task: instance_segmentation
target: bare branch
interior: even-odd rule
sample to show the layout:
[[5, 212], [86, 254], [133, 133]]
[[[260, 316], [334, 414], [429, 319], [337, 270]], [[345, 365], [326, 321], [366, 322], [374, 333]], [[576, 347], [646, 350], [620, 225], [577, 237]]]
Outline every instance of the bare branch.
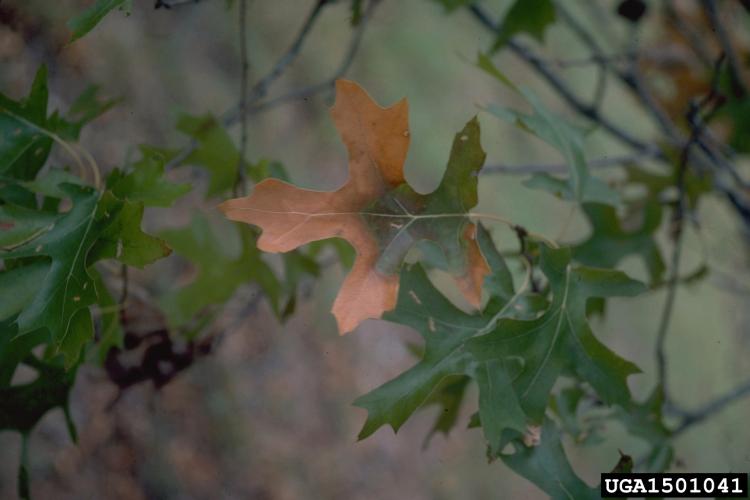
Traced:
[[691, 23], [685, 21], [677, 11], [672, 0], [668, 0], [663, 3], [664, 10], [668, 20], [672, 23], [679, 33], [688, 41], [690, 48], [695, 54], [700, 62], [707, 68], [710, 68], [712, 64], [712, 57], [706, 47], [705, 41], [701, 33], [696, 30]]
[[[269, 72], [255, 84], [250, 91], [244, 107], [241, 103], [222, 114], [222, 122], [225, 126], [239, 121], [241, 114], [239, 110], [263, 97], [271, 83], [278, 79], [296, 58], [316, 21], [318, 20], [324, 6], [328, 4], [328, 0], [319, 0], [308, 15], [290, 47], [278, 60]], [[170, 169], [179, 165], [197, 149], [199, 143], [193, 138], [166, 164], [165, 168]]]
[[[239, 35], [240, 55], [241, 73], [240, 96], [240, 108], [244, 110], [247, 106], [247, 89], [249, 66], [247, 50], [247, 36], [246, 32], [247, 18], [247, 0], [239, 0]], [[240, 122], [241, 129], [240, 136], [239, 163], [237, 169], [237, 177], [233, 189], [234, 196], [245, 195], [247, 187], [245, 171], [245, 157], [247, 146], [247, 117], [243, 113]]]
[[[653, 149], [647, 144], [621, 128], [599, 113], [597, 109], [581, 101], [562, 79], [556, 74], [551, 69], [546, 63], [529, 49], [515, 39], [510, 39], [507, 44], [508, 48], [535, 70], [560, 96], [565, 102], [583, 116], [598, 124], [616, 138], [630, 147], [639, 150]], [[476, 5], [470, 5], [469, 10], [482, 25], [495, 32], [499, 29], [482, 8]]]
[[[656, 100], [648, 91], [643, 83], [637, 68], [638, 53], [631, 49], [629, 61], [629, 70], [625, 71], [612, 66], [608, 67], [631, 89], [642, 102], [646, 109], [673, 141], [680, 143], [679, 132]], [[571, 30], [589, 49], [594, 55], [601, 57], [603, 51], [592, 35], [564, 6], [561, 2], [557, 2], [556, 8], [561, 17]]]
[[[563, 173], [569, 170], [568, 164], [563, 163], [553, 163], [549, 164], [532, 164], [510, 165], [492, 165], [484, 167], [481, 172], [484, 174], [495, 174], [499, 173], [515, 175], [521, 175], [537, 173]], [[637, 162], [644, 159], [658, 157], [658, 151], [652, 150], [645, 150], [634, 154], [605, 157], [586, 162], [589, 168], [607, 168]]]
[[161, 9], [159, 8], [169, 9], [181, 7], [188, 5], [195, 4], [199, 3], [202, 0], [170, 0], [172, 1], [164, 0], [155, 0], [154, 9]]
[[[688, 140], [660, 105], [645, 84], [638, 66], [638, 52], [630, 49], [631, 59], [627, 69], [619, 69], [612, 66], [608, 66], [643, 105], [667, 137], [672, 146], [683, 148]], [[717, 143], [708, 129], [704, 129], [696, 141], [702, 156], [695, 158], [704, 170], [710, 169], [712, 165], [729, 174], [733, 181], [744, 188], [748, 187], [747, 182], [743, 180], [732, 164], [724, 158], [724, 154], [735, 155], [726, 145]], [[557, 8], [564, 20], [584, 44], [588, 46], [595, 56], [602, 54], [602, 50], [588, 30], [577, 21], [564, 7], [562, 3], [558, 3]], [[717, 176], [718, 189], [728, 198], [730, 202], [738, 200], [737, 195]], [[745, 207], [741, 206], [737, 209], [742, 214]], [[748, 224], [750, 220], [743, 216]]]
[[[289, 92], [260, 103], [258, 102], [266, 95], [269, 85], [280, 77], [299, 53], [306, 38], [324, 6], [328, 4], [331, 0], [319, 0], [307, 18], [291, 47], [277, 62], [269, 73], [251, 88], [246, 105], [239, 104], [224, 113], [221, 121], [223, 126], [228, 127], [235, 125], [244, 116], [250, 116], [291, 101], [306, 98], [331, 88], [337, 79], [341, 78], [349, 70], [359, 48], [364, 32], [372, 13], [381, 0], [371, 0], [368, 7], [354, 31], [348, 47], [338, 67], [331, 77], [319, 83], [293, 90]], [[166, 165], [167, 169], [175, 167], [183, 162], [198, 146], [197, 141], [192, 140]]]
[[[622, 142], [637, 150], [653, 149], [646, 144], [602, 116], [595, 107], [584, 104], [551, 68], [524, 46], [512, 38], [507, 46], [519, 57], [532, 67], [570, 107], [599, 125]], [[613, 69], [617, 75], [641, 102], [658, 124], [667, 137], [667, 141], [675, 147], [684, 148], [687, 140], [672, 121], [660, 109], [656, 101], [643, 84], [635, 65], [631, 65], [628, 71]], [[748, 182], [741, 177], [732, 163], [727, 160], [707, 142], [706, 137], [710, 135], [703, 133], [694, 141], [702, 155], [694, 155], [694, 159], [703, 170], [709, 170], [715, 166], [717, 170], [727, 173], [736, 184], [747, 190]], [[714, 178], [716, 189], [725, 196], [748, 228], [750, 228], [750, 206], [742, 192], [734, 189], [721, 176], [717, 175]], [[496, 25], [480, 7], [472, 4], [469, 9], [476, 19], [489, 30], [497, 31]], [[656, 157], [662, 161], [670, 163], [668, 156], [660, 152]], [[579, 33], [582, 40], [594, 41], [592, 37]]]
[[[344, 76], [348, 71], [353, 62], [360, 45], [367, 23], [380, 0], [372, 0], [356, 28], [353, 34], [349, 45], [336, 71], [328, 78], [318, 83], [296, 89], [258, 104], [249, 106], [244, 112], [252, 115], [262, 112], [282, 104], [309, 97], [332, 88], [336, 80]], [[224, 125], [232, 125], [234, 121], [226, 120]]]
[[[716, 62], [711, 90], [700, 102], [692, 105], [686, 117], [691, 126], [691, 132], [690, 137], [683, 147], [677, 169], [676, 185], [678, 192], [678, 197], [671, 221], [671, 229], [673, 234], [674, 246], [671, 259], [670, 274], [668, 285], [667, 297], [657, 332], [656, 350], [658, 383], [662, 390], [666, 401], [670, 402], [670, 396], [667, 385], [666, 340], [673, 309], [679, 278], [679, 270], [684, 230], [684, 219], [686, 208], [686, 179], [691, 147], [698, 144], [702, 131], [705, 126], [725, 102], [718, 94], [718, 81], [724, 57], [722, 56]], [[698, 117], [704, 106], [710, 106], [706, 116], [701, 122]]]
[[741, 65], [737, 54], [734, 48], [729, 35], [719, 17], [718, 9], [714, 0], [703, 0], [704, 9], [711, 23], [714, 32], [727, 58], [729, 68], [733, 87], [738, 94], [744, 95], [748, 95], [748, 88], [742, 77], [740, 70]]
[[[318, 0], [313, 8], [305, 20], [300, 30], [289, 48], [281, 57], [273, 67], [270, 72], [256, 83], [250, 91], [248, 101], [255, 102], [267, 95], [268, 89], [273, 82], [277, 80], [298, 56], [307, 38], [325, 6], [329, 4], [329, 0]], [[229, 110], [223, 115], [222, 120], [225, 125], [230, 125], [239, 120], [239, 116], [247, 107], [248, 103], [243, 104], [241, 101], [237, 106]]]
[[691, 412], [684, 412], [684, 421], [673, 431], [672, 435], [676, 436], [682, 433], [691, 427], [702, 422], [711, 416], [721, 411], [729, 405], [744, 397], [750, 395], [750, 379], [726, 394], [708, 403], [698, 410]]
[[601, 54], [593, 54], [587, 57], [564, 59], [546, 59], [545, 62], [548, 66], [556, 66], [561, 69], [583, 67], [595, 65], [600, 66], [603, 64], [608, 64], [622, 62], [630, 59], [632, 55], [627, 53], [615, 54], [608, 55], [603, 53]]

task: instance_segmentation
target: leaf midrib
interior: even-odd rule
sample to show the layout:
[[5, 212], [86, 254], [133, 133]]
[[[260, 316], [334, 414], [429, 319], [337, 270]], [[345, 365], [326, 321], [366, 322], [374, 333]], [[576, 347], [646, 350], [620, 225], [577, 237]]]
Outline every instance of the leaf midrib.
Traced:
[[559, 314], [557, 325], [548, 349], [544, 358], [537, 369], [526, 389], [521, 396], [521, 400], [525, 400], [550, 358], [560, 334], [563, 321], [563, 315], [567, 315], [567, 301], [569, 289], [569, 280], [571, 269], [570, 263], [566, 268], [566, 276], [562, 302], [560, 308], [553, 314]]

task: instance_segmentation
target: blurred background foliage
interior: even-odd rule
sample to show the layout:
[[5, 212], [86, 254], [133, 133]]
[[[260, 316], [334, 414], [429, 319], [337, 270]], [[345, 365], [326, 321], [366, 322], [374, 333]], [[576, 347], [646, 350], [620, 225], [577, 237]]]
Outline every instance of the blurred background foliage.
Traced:
[[[439, 408], [421, 412], [395, 434], [383, 428], [367, 441], [355, 442], [366, 412], [349, 406], [352, 400], [401, 372], [414, 359], [407, 346], [419, 337], [408, 328], [370, 320], [354, 334], [339, 338], [329, 308], [345, 270], [337, 263], [319, 272], [312, 257], [337, 258], [336, 248], [322, 245], [285, 258], [258, 256], [249, 230], [221, 221], [214, 207], [231, 185], [233, 175], [209, 164], [236, 164], [239, 127], [201, 136], [207, 122], [238, 103], [240, 72], [236, 4], [207, 0], [153, 10], [153, 2], [135, 0], [129, 15], [115, 10], [90, 34], [70, 45], [67, 21], [89, 4], [81, 0], [0, 1], [0, 88], [14, 99], [26, 95], [40, 64], [49, 68], [50, 109], [67, 109], [90, 84], [118, 103], [81, 132], [80, 143], [106, 172], [158, 156], [168, 161], [189, 136], [199, 144], [188, 163], [206, 167], [168, 171], [169, 183], [193, 187], [172, 206], [147, 210], [143, 228], [167, 241], [175, 254], [142, 270], [131, 268], [126, 279], [137, 314], [127, 318], [129, 331], [153, 334], [155, 345], [172, 345], [166, 329], [182, 331], [173, 366], [192, 365], [173, 379], [130, 373], [119, 364], [82, 365], [71, 395], [70, 412], [78, 427], [78, 445], [70, 443], [64, 420], [56, 411], [46, 414], [29, 442], [29, 467], [35, 498], [365, 498], [546, 498], [542, 492], [498, 462], [487, 466], [481, 432], [462, 430], [473, 409], [464, 407], [453, 433], [423, 442]], [[443, 171], [453, 134], [478, 111], [489, 166], [555, 164], [561, 157], [544, 143], [481, 110], [491, 103], [527, 110], [525, 100], [475, 67], [476, 54], [493, 46], [497, 34], [483, 28], [467, 9], [454, 9], [449, 1], [383, 1], [372, 15], [346, 77], [361, 83], [381, 104], [409, 98], [412, 144], [406, 167], [408, 181], [423, 193], [434, 189]], [[686, 408], [696, 408], [746, 379], [750, 329], [747, 230], [721, 196], [703, 198], [699, 209], [700, 231], [686, 231], [682, 270], [709, 268], [708, 277], [680, 288], [667, 345], [672, 397]], [[300, 186], [330, 190], [345, 181], [346, 154], [328, 114], [332, 89], [254, 114], [248, 119], [246, 156], [251, 177], [286, 176]], [[680, 122], [690, 98], [708, 91], [707, 80], [681, 67], [661, 73], [648, 68], [681, 44], [656, 7], [634, 27], [615, 13], [620, 2], [564, 2], [572, 14], [595, 33], [605, 53], [620, 54], [639, 46], [649, 56], [641, 63], [664, 109]], [[584, 240], [591, 230], [583, 211], [544, 192], [526, 188], [518, 175], [485, 173], [480, 180], [480, 211], [500, 214], [536, 232], [571, 242]], [[666, 291], [664, 286], [634, 299], [608, 301], [605, 320], [593, 320], [598, 336], [615, 351], [640, 366], [644, 373], [631, 379], [634, 396], [642, 401], [657, 380], [653, 347]], [[715, 472], [750, 468], [750, 400], [745, 398], [677, 437], [676, 470]], [[328, 79], [340, 64], [353, 31], [351, 2], [338, 2], [326, 7], [294, 62], [273, 85], [272, 96]], [[264, 75], [289, 45], [315, 2], [281, 0], [250, 2], [247, 28], [250, 81]], [[622, 424], [607, 422], [597, 439], [581, 447], [564, 438], [568, 455], [580, 477], [595, 485], [603, 462], [615, 466], [618, 449], [638, 457], [650, 444], [628, 433]], [[655, 125], [618, 80], [610, 80], [601, 96], [601, 110], [631, 133], [646, 137], [658, 135]], [[531, 87], [548, 107], [583, 123], [530, 68], [508, 51], [494, 56], [494, 64], [515, 83]], [[575, 61], [591, 57], [588, 48], [562, 21], [547, 27], [542, 47], [547, 61]], [[14, 497], [20, 437], [4, 432], [0, 436], [0, 498]], [[558, 64], [567, 82], [579, 95], [594, 95], [599, 84], [597, 64]], [[587, 158], [612, 158], [629, 152], [600, 128], [592, 130], [585, 141]], [[736, 124], [718, 132], [741, 152], [747, 149], [750, 113], [734, 105], [725, 108]], [[631, 254], [617, 266], [647, 283], [653, 277], [642, 260]], [[731, 21], [740, 27], [738, 44], [749, 48], [750, 15], [737, 5]], [[711, 31], [692, 7], [683, 13], [698, 37], [709, 40]], [[256, 278], [260, 288], [237, 277], [261, 258], [269, 270]], [[517, 248], [514, 234], [496, 227], [493, 238], [504, 251]], [[514, 2], [497, 0], [480, 3], [495, 18], [500, 18]], [[114, 297], [123, 285], [115, 269], [108, 280]], [[615, 167], [601, 175], [616, 183], [626, 172]], [[669, 248], [669, 227], [656, 234], [660, 245]], [[51, 162], [63, 166], [71, 160], [55, 150]], [[747, 177], [748, 163], [741, 155], [734, 162]], [[653, 161], [642, 157], [637, 166], [655, 171]], [[209, 342], [191, 334], [206, 329]], [[144, 143], [158, 150], [138, 149]]]

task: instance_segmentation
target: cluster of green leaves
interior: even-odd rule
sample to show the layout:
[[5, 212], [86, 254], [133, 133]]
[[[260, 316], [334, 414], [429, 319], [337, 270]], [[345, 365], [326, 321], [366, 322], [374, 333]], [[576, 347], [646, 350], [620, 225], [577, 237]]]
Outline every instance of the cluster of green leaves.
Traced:
[[[66, 114], [48, 113], [47, 71], [43, 66], [38, 72], [28, 96], [19, 102], [0, 94], [0, 260], [0, 293], [4, 298], [0, 311], [0, 396], [3, 401], [0, 428], [19, 431], [26, 437], [40, 418], [52, 408], [63, 407], [67, 416], [67, 400], [84, 347], [95, 337], [91, 309], [105, 291], [101, 289], [102, 279], [94, 265], [97, 261], [114, 258], [131, 265], [143, 266], [167, 254], [169, 249], [159, 240], [140, 231], [143, 202], [134, 202], [127, 198], [139, 185], [119, 185], [107, 190], [98, 190], [66, 169], [51, 167], [43, 172], [54, 140], [67, 146], [78, 168], [97, 167], [92, 163], [86, 165], [68, 142], [77, 140], [82, 126], [111, 107], [114, 102], [99, 100], [95, 87], [87, 90], [74, 103]], [[13, 384], [13, 377], [21, 363], [36, 371], [37, 377], [29, 383]], [[27, 486], [22, 480], [20, 490], [27, 493]]]
[[[279, 318], [284, 320], [295, 310], [297, 285], [305, 275], [318, 276], [319, 267], [314, 257], [319, 248], [311, 249], [308, 253], [290, 252], [282, 256], [283, 277], [279, 277], [263, 259], [256, 245], [256, 232], [245, 225], [227, 222], [222, 218], [212, 217], [209, 221], [203, 213], [195, 212], [188, 227], [166, 230], [160, 234], [177, 253], [190, 261], [199, 271], [194, 280], [183, 288], [166, 292], [159, 301], [172, 328], [182, 328], [207, 308], [225, 303], [241, 285], [252, 282], [258, 286]], [[238, 181], [240, 168], [244, 168], [248, 180], [255, 181], [269, 177], [286, 180], [287, 176], [283, 166], [277, 162], [262, 159], [255, 163], [241, 162], [241, 155], [226, 130], [210, 115], [198, 116], [182, 115], [177, 122], [177, 129], [199, 144], [181, 164], [195, 166], [208, 173], [209, 177], [205, 195], [206, 199], [227, 198]], [[178, 152], [166, 152], [169, 159]]]
[[[0, 93], [0, 297], [0, 429], [20, 432], [25, 439], [47, 410], [63, 408], [73, 438], [76, 432], [68, 414], [68, 396], [78, 367], [88, 359], [102, 363], [113, 348], [122, 349], [126, 329], [120, 313], [128, 304], [114, 299], [108, 287], [113, 281], [112, 265], [142, 268], [175, 252], [199, 270], [194, 280], [184, 286], [165, 289], [158, 299], [173, 335], [201, 336], [207, 311], [216, 314], [240, 286], [254, 282], [280, 319], [294, 311], [297, 284], [304, 275], [318, 275], [318, 266], [312, 255], [294, 252], [284, 256], [281, 278], [261, 257], [255, 245], [256, 235], [253, 229], [195, 213], [187, 227], [164, 230], [159, 236], [145, 233], [141, 228], [146, 207], [169, 207], [192, 189], [190, 185], [171, 182], [165, 178], [165, 165], [177, 152], [141, 145], [139, 159], [128, 166], [111, 170], [102, 180], [96, 161], [75, 145], [83, 126], [112, 107], [117, 102], [99, 98], [96, 87], [87, 88], [65, 113], [48, 111], [47, 70], [39, 69], [28, 96], [17, 101]], [[198, 146], [182, 165], [195, 165], [209, 174], [206, 198], [226, 197], [236, 183], [239, 168], [245, 168], [250, 179], [285, 175], [282, 166], [266, 160], [244, 165], [229, 135], [213, 118], [185, 116], [178, 121], [178, 129], [197, 141]], [[27, 467], [22, 463], [19, 487], [22, 496], [28, 496]], [[37, 373], [31, 382], [24, 382], [22, 364]], [[58, 145], [59, 156], [49, 155], [54, 145]]]
[[[467, 427], [482, 427], [490, 459], [499, 458], [510, 468], [536, 485], [553, 498], [598, 498], [598, 491], [579, 478], [568, 461], [561, 442], [565, 436], [582, 445], [601, 442], [600, 430], [609, 422], [618, 421], [633, 436], [644, 441], [650, 449], [638, 464], [645, 471], [664, 471], [670, 467], [675, 456], [671, 443], [672, 431], [663, 419], [664, 400], [659, 386], [643, 403], [633, 399], [625, 379], [641, 370], [606, 347], [594, 336], [587, 318], [596, 313], [604, 314], [606, 297], [635, 295], [664, 285], [665, 264], [655, 236], [667, 223], [662, 206], [676, 203], [671, 188], [676, 184], [677, 160], [674, 174], [658, 174], [633, 165], [625, 168], [626, 177], [617, 188], [590, 173], [583, 151], [588, 132], [549, 110], [530, 89], [514, 85], [492, 62], [490, 54], [480, 54], [476, 65], [527, 101], [534, 114], [528, 114], [492, 104], [485, 111], [539, 138], [557, 150], [569, 168], [566, 178], [537, 173], [524, 182], [530, 189], [540, 189], [577, 206], [590, 225], [589, 236], [560, 249], [534, 243], [524, 250], [533, 269], [530, 280], [544, 286], [516, 288], [507, 266], [485, 229], [480, 227], [478, 242], [492, 270], [483, 287], [490, 294], [482, 311], [470, 315], [454, 306], [431, 282], [425, 269], [419, 264], [403, 269], [398, 304], [384, 319], [416, 328], [424, 340], [424, 347], [413, 349], [420, 359], [412, 368], [356, 400], [355, 405], [366, 409], [369, 415], [359, 435], [362, 440], [387, 423], [396, 431], [420, 408], [440, 407], [439, 414], [427, 438], [436, 432], [448, 433], [458, 423], [468, 386], [476, 384], [478, 391], [477, 409]], [[524, 13], [525, 27], [514, 22], [514, 12], [530, 7], [533, 2], [516, 2], [510, 7], [492, 50], [500, 49], [511, 35], [523, 31], [540, 40], [545, 27], [554, 20], [554, 6]], [[648, 286], [627, 277], [616, 268], [627, 256], [641, 258], [649, 278]], [[689, 175], [685, 185], [689, 205], [695, 208], [701, 196], [711, 189], [710, 180]], [[625, 455], [618, 461], [616, 456], [603, 470], [632, 470], [633, 460]], [[449, 11], [472, 2], [442, 2]], [[702, 276], [701, 268], [684, 281]]]
[[[368, 410], [368, 418], [360, 434], [362, 440], [387, 423], [396, 431], [421, 407], [437, 404], [442, 408], [432, 431], [449, 432], [456, 423], [465, 390], [472, 380], [479, 387], [478, 410], [471, 420], [471, 427], [482, 427], [490, 457], [497, 457], [556, 498], [565, 490], [575, 493], [575, 498], [596, 498], [594, 491], [574, 475], [562, 450], [555, 423], [549, 418], [553, 389], [562, 380], [586, 388], [587, 398], [623, 409], [625, 415], [633, 404], [626, 382], [627, 377], [639, 371], [634, 365], [615, 354], [595, 337], [586, 318], [586, 305], [590, 298], [634, 295], [645, 290], [644, 285], [615, 270], [587, 267], [576, 263], [569, 248], [538, 247], [538, 271], [548, 282], [541, 295], [522, 288], [516, 290], [509, 270], [486, 230], [480, 230], [479, 244], [493, 271], [484, 284], [491, 296], [482, 311], [472, 315], [459, 310], [433, 286], [423, 268], [418, 264], [403, 270], [397, 307], [383, 319], [414, 327], [421, 334], [425, 342], [420, 361], [401, 375], [359, 398], [354, 404]], [[543, 434], [541, 442], [529, 444], [529, 434], [539, 431]], [[578, 404], [564, 407], [575, 416]]]
[[[106, 187], [97, 185], [100, 176], [96, 162], [73, 148], [83, 126], [110, 108], [114, 101], [100, 99], [94, 86], [85, 91], [64, 114], [48, 111], [47, 71], [43, 66], [38, 72], [28, 96], [18, 101], [0, 95], [0, 281], [0, 294], [4, 298], [0, 308], [0, 391], [3, 404], [0, 414], [1, 429], [19, 431], [27, 439], [28, 434], [42, 416], [54, 407], [62, 407], [67, 417], [68, 394], [74, 382], [76, 371], [95, 336], [93, 309], [98, 308], [99, 317], [117, 318], [116, 311], [103, 309], [114, 305], [96, 263], [114, 259], [124, 265], [142, 267], [169, 254], [170, 250], [164, 241], [140, 230], [144, 207], [169, 203], [190, 187], [170, 185], [163, 178], [163, 165], [147, 151], [132, 172], [113, 171], [106, 179]], [[61, 146], [62, 154], [69, 154], [73, 169], [47, 165], [54, 140]], [[30, 383], [15, 383], [14, 376], [21, 364], [33, 369], [37, 376]], [[119, 341], [111, 334], [102, 336], [101, 342], [110, 347]], [[19, 487], [23, 497], [28, 494], [28, 485], [22, 480]], [[75, 437], [74, 427], [68, 417], [71, 436]], [[26, 469], [22, 466], [21, 479], [27, 478]]]

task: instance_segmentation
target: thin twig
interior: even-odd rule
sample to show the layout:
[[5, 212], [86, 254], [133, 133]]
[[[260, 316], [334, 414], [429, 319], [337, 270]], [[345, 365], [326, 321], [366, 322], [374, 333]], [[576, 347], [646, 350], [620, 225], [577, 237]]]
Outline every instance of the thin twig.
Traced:
[[[329, 0], [318, 0], [313, 8], [306, 18], [300, 30], [289, 48], [279, 59], [269, 72], [254, 85], [250, 91], [248, 101], [255, 102], [265, 97], [271, 84], [278, 79], [291, 64], [295, 61], [312, 29], [319, 17], [325, 6], [329, 4]], [[243, 111], [248, 109], [248, 102], [241, 103], [224, 113], [222, 120], [225, 126], [231, 125], [239, 120]]]
[[[654, 149], [602, 116], [597, 109], [582, 102], [557, 74], [538, 57], [523, 45], [512, 38], [507, 45], [516, 55], [530, 65], [571, 108], [599, 125], [613, 136], [625, 144], [637, 150]], [[686, 141], [675, 125], [660, 112], [655, 100], [641, 82], [639, 75], [632, 72], [638, 69], [632, 66], [629, 72], [615, 70], [618, 76], [635, 95], [656, 120], [667, 136], [667, 141], [676, 147], [684, 148]], [[701, 135], [695, 142], [703, 156], [695, 158], [705, 170], [714, 164], [721, 170], [729, 174], [733, 181], [746, 190], [748, 183], [739, 174], [733, 165], [712, 148]], [[750, 206], [741, 192], [730, 187], [722, 177], [717, 175], [713, 177], [716, 189], [723, 194], [739, 215], [746, 226], [750, 229]], [[482, 25], [493, 32], [497, 32], [497, 27], [482, 8], [476, 5], [470, 5], [469, 10]], [[665, 163], [670, 163], [669, 157], [661, 151], [654, 156]]]
[[[235, 106], [222, 115], [222, 126], [229, 127], [237, 123], [242, 115], [251, 116], [288, 102], [309, 97], [331, 88], [337, 79], [343, 77], [352, 64], [360, 45], [367, 22], [380, 0], [371, 0], [365, 13], [353, 33], [348, 47], [338, 67], [331, 77], [319, 83], [293, 90], [281, 95], [262, 102], [258, 102], [265, 94], [270, 83], [278, 78], [295, 58], [312, 26], [319, 15], [322, 6], [326, 5], [330, 0], [319, 2], [308, 17], [291, 48], [281, 57], [269, 74], [258, 82], [250, 91], [248, 100], [243, 114], [241, 106]], [[193, 139], [174, 156], [166, 165], [167, 169], [173, 168], [184, 162], [188, 156], [198, 148], [198, 142]]]
[[729, 35], [719, 17], [718, 9], [714, 0], [703, 0], [704, 9], [709, 19], [715, 34], [727, 59], [729, 69], [732, 82], [735, 92], [741, 95], [748, 95], [748, 88], [742, 77], [740, 70], [741, 65], [737, 54], [732, 43]]
[[[634, 47], [627, 51], [631, 56], [630, 63], [626, 69], [607, 66], [643, 104], [644, 108], [656, 122], [672, 144], [677, 147], [683, 147], [687, 140], [682, 133], [644, 83], [638, 64], [638, 50]], [[708, 144], [714, 141], [709, 131], [705, 131], [697, 139], [697, 145], [706, 158], [700, 158], [701, 164], [705, 165], [706, 160], [727, 172], [739, 186], [746, 188], [747, 184], [732, 165], [722, 157], [722, 153], [733, 156], [733, 152], [725, 145]], [[604, 53], [601, 48], [586, 28], [577, 21], [564, 7], [561, 3], [557, 3], [557, 10], [574, 33], [595, 55]], [[718, 188], [732, 201], [736, 198], [731, 190], [723, 183], [721, 179], [717, 179]]]
[[[684, 148], [687, 139], [665, 111], [645, 84], [638, 65], [638, 50], [634, 47], [627, 51], [631, 56], [630, 64], [624, 69], [608, 66], [643, 105], [644, 109], [648, 112], [668, 138], [669, 142], [676, 147]], [[722, 155], [735, 156], [727, 145], [710, 144], [715, 142], [710, 131], [706, 130], [695, 141], [704, 157], [698, 158], [703, 168], [707, 168], [706, 162], [717, 166], [729, 174], [734, 181], [743, 188], [747, 188], [747, 182], [743, 180], [732, 164], [725, 159]], [[557, 3], [557, 10], [578, 37], [595, 54], [601, 54], [602, 50], [588, 30], [575, 19], [564, 7], [561, 3]], [[724, 184], [721, 179], [717, 177], [717, 188], [722, 192], [732, 201], [736, 197], [730, 188]]]
[[[638, 53], [632, 46], [628, 51], [629, 57], [629, 70], [623, 70], [610, 66], [606, 67], [613, 71], [637, 96], [644, 103], [645, 107], [668, 135], [676, 140], [680, 137], [676, 127], [671, 121], [654, 97], [650, 94], [644, 84], [637, 69]], [[592, 35], [564, 6], [562, 2], [558, 2], [555, 9], [571, 30], [589, 49], [595, 55], [603, 55], [603, 50]]]
[[[288, 102], [307, 98], [324, 91], [331, 89], [337, 80], [345, 75], [353, 62], [361, 42], [367, 22], [380, 0], [372, 0], [356, 28], [349, 45], [336, 71], [328, 78], [318, 83], [292, 90], [284, 94], [275, 97], [256, 105], [252, 105], [244, 111], [249, 114], [256, 114]], [[224, 125], [232, 125], [235, 120], [226, 120]]]
[[202, 0], [173, 0], [169, 1], [165, 0], [155, 0], [154, 9], [158, 9], [163, 8], [167, 10], [184, 6], [198, 3]]
[[[645, 85], [637, 61], [638, 50], [632, 49], [627, 51], [635, 56], [626, 70], [614, 69], [615, 73], [626, 86], [643, 105], [665, 134], [668, 140], [673, 146], [683, 148], [690, 139], [685, 137], [677, 126], [671, 119]], [[742, 189], [748, 189], [748, 182], [743, 179], [735, 167], [723, 156], [734, 157], [734, 153], [730, 147], [715, 140], [710, 130], [704, 129], [695, 141], [701, 154], [695, 156], [699, 167], [705, 170], [711, 169], [723, 171]], [[721, 176], [715, 175], [714, 180], [717, 190], [723, 194], [741, 217], [745, 224], [750, 227], [749, 207], [726, 182]], [[586, 36], [586, 30], [578, 24], [577, 33], [583, 42], [593, 39]], [[674, 16], [680, 17], [673, 11]], [[595, 47], [590, 46], [594, 51]]]
[[674, 27], [688, 42], [690, 48], [695, 54], [705, 68], [710, 68], [712, 64], [712, 57], [707, 49], [704, 37], [699, 31], [695, 29], [691, 23], [685, 21], [680, 15], [674, 5], [672, 0], [668, 0], [663, 3], [665, 13], [668, 20], [673, 23]]
[[[671, 260], [670, 277], [667, 281], [668, 285], [667, 297], [657, 332], [656, 349], [658, 383], [662, 390], [666, 401], [670, 402], [670, 396], [667, 386], [667, 374], [666, 341], [673, 310], [679, 276], [679, 270], [684, 230], [684, 219], [686, 207], [686, 181], [691, 147], [698, 144], [703, 128], [723, 104], [724, 100], [718, 95], [718, 81], [724, 57], [722, 56], [716, 62], [711, 90], [699, 103], [693, 104], [687, 114], [688, 121], [691, 125], [691, 135], [681, 152], [680, 160], [678, 164], [675, 183], [678, 191], [678, 196], [672, 218], [672, 226], [674, 245]], [[698, 116], [702, 108], [711, 105], [703, 121], [698, 122]]]
[[[286, 69], [294, 62], [323, 9], [329, 2], [325, 0], [319, 0], [304, 21], [302, 26], [291, 45], [277, 61], [268, 73], [255, 84], [248, 94], [244, 109], [255, 103], [266, 95], [268, 87], [283, 74]], [[197, 140], [192, 139], [164, 166], [168, 170], [181, 164], [197, 149], [199, 144]], [[228, 126], [239, 121], [242, 104], [240, 103], [222, 114], [222, 125]]]
[[600, 54], [593, 54], [587, 57], [564, 59], [546, 59], [545, 62], [548, 66], [556, 66], [562, 69], [585, 67], [595, 65], [599, 66], [603, 64], [609, 64], [619, 62], [623, 62], [633, 57], [629, 54], [625, 53], [608, 55], [602, 53]]
[[[667, 388], [667, 370], [666, 347], [666, 340], [675, 300], [679, 273], [679, 265], [681, 258], [682, 240], [682, 222], [680, 219], [676, 224], [680, 229], [676, 230], [674, 245], [670, 263], [671, 275], [668, 282], [667, 298], [662, 313], [657, 333], [656, 347], [657, 369], [657, 380], [663, 391], [665, 396], [665, 400], [670, 400]], [[678, 205], [682, 205], [682, 201], [678, 201]], [[681, 194], [680, 199], [685, 198]]]
[[719, 412], [732, 403], [746, 396], [750, 395], [750, 379], [726, 394], [708, 403], [698, 410], [684, 413], [684, 419], [680, 425], [672, 432], [672, 436], [676, 436], [682, 433], [691, 427], [702, 422], [714, 414]]
[[[524, 45], [512, 38], [507, 44], [508, 48], [535, 70], [560, 96], [565, 102], [579, 113], [599, 125], [613, 136], [630, 147], [639, 150], [652, 149], [647, 144], [621, 128], [599, 113], [597, 109], [581, 101], [562, 79], [540, 58]], [[498, 29], [497, 25], [482, 8], [477, 5], [470, 5], [469, 10], [480, 23], [495, 33]]]
[[[561, 16], [588, 46], [592, 52], [591, 58], [596, 61], [599, 68], [599, 72], [594, 95], [591, 106], [595, 109], [599, 109], [601, 105], [606, 89], [607, 76], [611, 63], [618, 61], [607, 56], [587, 30], [585, 30], [569, 12], [564, 7], [561, 2], [556, 5], [556, 10]], [[619, 55], [618, 60], [628, 61], [636, 57], [632, 54], [627, 53]]]
[[602, 105], [606, 91], [608, 72], [607, 62], [600, 62], [599, 67], [597, 81], [591, 105], [594, 109], [600, 110]]
[[[240, 109], [246, 109], [248, 96], [247, 91], [249, 67], [249, 63], [247, 51], [247, 36], [246, 32], [247, 20], [247, 0], [239, 0], [239, 34], [240, 56], [241, 72], [240, 95]], [[247, 116], [242, 112], [240, 122], [240, 141], [239, 156], [237, 170], [237, 176], [233, 188], [233, 193], [235, 197], [246, 195], [247, 186], [245, 168], [245, 158], [247, 147]]]
[[[487, 166], [482, 169], [481, 173], [486, 174], [499, 174], [497, 173], [516, 175], [521, 175], [537, 173], [563, 173], [569, 171], [569, 166], [565, 163], [551, 163], [545, 164], [493, 165]], [[586, 162], [589, 168], [606, 168], [629, 164], [638, 162], [644, 159], [651, 158], [658, 156], [658, 152], [654, 150], [646, 150], [632, 154], [600, 158]]]

